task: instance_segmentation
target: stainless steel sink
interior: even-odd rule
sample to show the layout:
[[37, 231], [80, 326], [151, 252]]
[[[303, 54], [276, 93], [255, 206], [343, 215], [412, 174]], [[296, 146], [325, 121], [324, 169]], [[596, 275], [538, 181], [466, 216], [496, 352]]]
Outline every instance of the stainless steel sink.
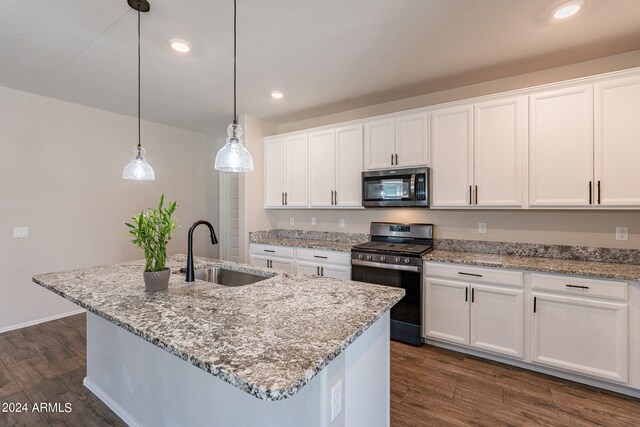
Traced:
[[273, 276], [262, 275], [234, 270], [219, 267], [195, 270], [195, 279], [209, 282], [225, 286], [242, 286], [268, 279]]

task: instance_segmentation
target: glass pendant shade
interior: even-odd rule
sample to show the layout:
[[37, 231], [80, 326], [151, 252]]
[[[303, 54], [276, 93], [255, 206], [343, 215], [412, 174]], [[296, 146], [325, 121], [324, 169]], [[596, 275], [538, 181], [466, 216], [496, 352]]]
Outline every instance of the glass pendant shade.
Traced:
[[134, 158], [125, 167], [123, 171], [123, 179], [132, 180], [155, 180], [155, 174], [153, 168], [148, 164], [144, 155], [144, 148], [139, 147], [134, 150]]
[[242, 138], [242, 128], [236, 123], [232, 123], [227, 130], [229, 136], [226, 140], [226, 143], [218, 152], [215, 159], [215, 169], [225, 172], [248, 172], [253, 171], [253, 160], [251, 155], [244, 145]]

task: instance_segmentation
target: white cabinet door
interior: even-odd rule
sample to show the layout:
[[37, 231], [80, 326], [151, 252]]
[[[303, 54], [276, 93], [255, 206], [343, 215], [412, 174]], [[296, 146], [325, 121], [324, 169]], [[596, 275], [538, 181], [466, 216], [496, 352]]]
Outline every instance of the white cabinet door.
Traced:
[[250, 257], [250, 261], [251, 265], [258, 266], [256, 267], [270, 268], [270, 260], [269, 258], [265, 256], [255, 255], [251, 255]]
[[471, 296], [470, 345], [476, 348], [517, 358], [523, 358], [524, 352], [524, 291], [520, 289], [511, 289], [502, 287], [481, 285], [472, 285]]
[[290, 207], [306, 207], [308, 203], [308, 145], [307, 134], [291, 136], [286, 139], [286, 166], [285, 164], [286, 176], [285, 206]]
[[597, 378], [623, 383], [628, 383], [628, 321], [627, 304], [577, 298], [573, 297], [533, 293], [535, 308], [532, 319], [531, 344], [531, 356], [532, 362]]
[[469, 285], [465, 283], [443, 279], [425, 278], [424, 333], [426, 337], [461, 344], [469, 345]]
[[333, 200], [333, 193], [335, 190], [335, 178], [336, 170], [335, 135], [332, 129], [311, 133], [309, 137], [309, 156], [310, 160], [309, 165], [310, 189], [310, 206], [315, 207], [327, 207], [332, 206]]
[[396, 152], [398, 156], [398, 167], [426, 166], [427, 162], [427, 146], [426, 137], [427, 121], [425, 112], [398, 117], [395, 121], [396, 141]]
[[342, 280], [351, 280], [351, 266], [341, 266], [330, 264], [325, 264], [321, 266], [321, 272], [323, 277], [329, 277]]
[[[363, 130], [362, 125], [354, 125], [335, 129], [336, 155], [336, 177], [335, 179], [336, 185], [335, 189], [336, 193], [335, 200], [337, 206], [346, 207], [357, 207], [362, 206], [362, 182], [363, 160]], [[315, 161], [313, 157], [310, 158]]]
[[430, 112], [430, 134], [432, 173], [432, 207], [466, 207], [472, 205], [471, 194], [471, 189], [473, 173], [472, 160], [473, 151], [472, 128], [472, 106], [466, 106], [447, 108]]
[[593, 192], [589, 190], [593, 185], [593, 86], [586, 85], [534, 94], [530, 96], [529, 121], [529, 205], [533, 207], [583, 207], [592, 205]]
[[392, 156], [395, 156], [395, 122], [393, 118], [389, 118], [368, 122], [364, 124], [364, 166], [365, 170], [390, 168], [394, 166], [395, 160]]
[[523, 187], [524, 161], [526, 153], [527, 125], [527, 97], [517, 97], [480, 103], [474, 106], [474, 133], [473, 137], [474, 157], [474, 204], [478, 206], [495, 207], [521, 207], [523, 203]]
[[285, 170], [285, 139], [277, 139], [275, 140], [267, 140], [264, 145], [265, 149], [265, 207], [280, 207], [284, 205], [285, 179], [286, 179]]
[[595, 85], [595, 119], [594, 152], [595, 158], [596, 204], [609, 207], [623, 207], [640, 206], [640, 77], [632, 77], [601, 83]]
[[296, 261], [297, 274], [303, 274], [307, 275], [320, 276], [320, 265], [317, 263], [313, 263], [301, 261]]

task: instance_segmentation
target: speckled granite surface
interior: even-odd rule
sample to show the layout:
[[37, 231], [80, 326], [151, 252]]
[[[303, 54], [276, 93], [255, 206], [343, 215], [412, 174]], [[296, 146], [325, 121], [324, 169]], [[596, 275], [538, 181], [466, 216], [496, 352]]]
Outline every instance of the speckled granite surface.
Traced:
[[274, 230], [249, 232], [249, 243], [267, 244], [283, 246], [300, 247], [315, 249], [330, 250], [346, 252], [350, 252], [352, 247], [356, 244], [363, 243], [369, 241], [370, 236], [366, 234], [331, 232], [327, 232], [296, 230], [289, 230], [278, 229]]
[[422, 257], [426, 261], [431, 261], [466, 264], [487, 267], [496, 267], [510, 269], [576, 275], [636, 281], [640, 281], [640, 265], [616, 263], [595, 262], [587, 261], [555, 259], [525, 256], [501, 255], [472, 252], [459, 252], [435, 250]]
[[[145, 293], [142, 275], [144, 261], [132, 262], [38, 275], [33, 278], [35, 282], [124, 329], [260, 399], [267, 400], [281, 400], [293, 395], [308, 382], [405, 294], [401, 289], [326, 278], [280, 273], [264, 281], [241, 287], [227, 287], [200, 281], [185, 283], [183, 275], [172, 273], [168, 291]], [[219, 265], [229, 268], [273, 276], [274, 270], [196, 257], [196, 269]], [[167, 264], [174, 273], [187, 264], [185, 255], [170, 256]]]
[[640, 264], [640, 250], [594, 247], [559, 245], [551, 245], [527, 243], [503, 242], [497, 242], [477, 240], [442, 239], [434, 239], [434, 248], [438, 250], [458, 252], [467, 252], [503, 255], [512, 255], [543, 258], [551, 258], [559, 260], [566, 260], [589, 261], [626, 264]]

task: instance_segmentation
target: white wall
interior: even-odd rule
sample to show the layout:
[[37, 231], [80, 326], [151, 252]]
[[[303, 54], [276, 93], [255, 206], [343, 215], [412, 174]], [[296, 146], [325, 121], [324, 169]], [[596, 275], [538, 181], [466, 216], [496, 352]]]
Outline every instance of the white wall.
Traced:
[[[142, 250], [132, 245], [122, 222], [146, 207], [154, 207], [163, 192], [169, 200], [178, 200], [177, 218], [179, 225], [169, 246], [169, 253], [186, 253], [186, 231], [195, 220], [207, 219], [217, 227], [218, 174], [213, 171], [212, 155], [218, 147], [203, 135], [150, 122], [142, 123], [142, 142], [147, 151], [149, 161], [156, 171], [156, 182], [125, 181], [121, 177], [123, 166], [131, 160], [137, 140], [137, 120], [133, 118], [14, 90], [0, 87], [0, 222], [0, 331], [42, 319], [58, 316], [79, 308], [31, 282], [31, 277], [36, 274], [142, 258]], [[207, 244], [208, 234], [204, 228], [198, 231], [196, 254], [217, 257], [217, 248]], [[30, 238], [13, 239], [13, 227], [29, 226]]]
[[[640, 211], [504, 211], [456, 210], [444, 211], [419, 209], [311, 210], [276, 210], [266, 211], [267, 221], [260, 223], [271, 226], [266, 228], [279, 228], [327, 231], [368, 232], [370, 221], [398, 221], [435, 223], [436, 237], [482, 240], [594, 246], [637, 249], [640, 245]], [[371, 106], [276, 126], [273, 133], [281, 133], [352, 120], [451, 101], [598, 74], [640, 66], [640, 50], [628, 53], [473, 85]], [[629, 226], [630, 237], [628, 241], [615, 241], [615, 226]], [[261, 205], [254, 205], [254, 209], [248, 212], [250, 216], [264, 218], [265, 212]], [[478, 234], [478, 222], [487, 222], [487, 234]], [[346, 219], [346, 228], [338, 228], [339, 219]], [[253, 183], [256, 189], [262, 188], [263, 181]], [[312, 227], [310, 217], [316, 217], [317, 224]], [[289, 220], [293, 217], [295, 222], [294, 226], [289, 226]], [[256, 146], [254, 150], [262, 150], [262, 146]], [[254, 156], [260, 155], [252, 150]]]

